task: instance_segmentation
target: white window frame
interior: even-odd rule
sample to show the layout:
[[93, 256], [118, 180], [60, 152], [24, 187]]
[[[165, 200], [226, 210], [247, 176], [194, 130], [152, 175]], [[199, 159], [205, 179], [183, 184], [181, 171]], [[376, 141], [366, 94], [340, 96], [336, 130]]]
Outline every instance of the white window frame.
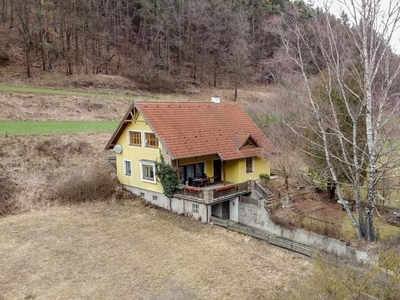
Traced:
[[[248, 157], [244, 159], [245, 165], [244, 163], [245, 174], [253, 174], [254, 172], [254, 157]], [[251, 158], [251, 172], [247, 172], [247, 162], [246, 162], [248, 158]]]
[[[152, 183], [156, 184], [156, 177], [155, 162], [151, 161], [140, 161], [140, 169], [141, 181], [146, 182]], [[144, 178], [143, 177], [143, 165], [148, 165], [152, 166], [153, 169], [154, 179], [152, 180]]]
[[[128, 134], [127, 138], [128, 140], [127, 142], [129, 147], [143, 147], [144, 140], [143, 137], [143, 132], [139, 130], [130, 130], [129, 129]], [[131, 132], [136, 132], [140, 133], [141, 137], [141, 142], [140, 146], [138, 145], [131, 144], [130, 135]]]
[[[150, 131], [143, 131], [142, 141], [143, 147], [144, 147], [148, 149], [159, 150], [160, 148], [160, 141], [154, 132]], [[153, 135], [157, 138], [158, 142], [158, 147], [149, 147], [147, 144], [146, 133], [148, 133], [155, 134]]]
[[199, 204], [193, 203], [192, 204], [192, 213], [199, 213]]
[[[132, 162], [131, 160], [123, 159], [123, 171], [125, 176], [127, 176], [131, 177], [132, 175]], [[127, 174], [127, 171], [126, 164], [128, 161], [130, 165], [130, 174]]]

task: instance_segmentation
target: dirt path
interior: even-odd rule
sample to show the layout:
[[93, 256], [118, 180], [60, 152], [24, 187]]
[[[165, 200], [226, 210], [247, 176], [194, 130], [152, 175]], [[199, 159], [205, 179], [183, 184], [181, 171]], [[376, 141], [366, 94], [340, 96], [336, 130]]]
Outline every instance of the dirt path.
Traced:
[[59, 207], [0, 219], [0, 266], [0, 299], [268, 299], [275, 292], [288, 288], [291, 279], [308, 276], [310, 265], [308, 261], [289, 252], [267, 245], [260, 241], [211, 225], [205, 225], [187, 218], [143, 206], [142, 202], [134, 201], [123, 204], [100, 203], [81, 206]]

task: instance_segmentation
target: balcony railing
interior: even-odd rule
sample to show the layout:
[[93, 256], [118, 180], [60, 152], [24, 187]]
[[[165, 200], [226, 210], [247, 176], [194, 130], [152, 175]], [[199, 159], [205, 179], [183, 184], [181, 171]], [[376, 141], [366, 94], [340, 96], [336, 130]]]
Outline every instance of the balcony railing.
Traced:
[[184, 185], [180, 187], [180, 188], [176, 190], [175, 195], [180, 196], [194, 198], [200, 200], [204, 200], [207, 202], [213, 201], [220, 198], [225, 197], [236, 194], [249, 191], [248, 185], [247, 181], [242, 183], [234, 184], [228, 184], [224, 186], [209, 187], [203, 188]]
[[232, 184], [217, 188], [213, 190], [213, 198], [216, 199], [222, 197], [228, 196], [234, 194], [248, 191], [248, 186], [247, 182], [243, 182], [245, 183], [233, 184]]
[[175, 194], [187, 197], [195, 198], [200, 199], [204, 199], [204, 196], [203, 189], [198, 187], [194, 187], [185, 185], [186, 186], [180, 187], [180, 188], [176, 190]]

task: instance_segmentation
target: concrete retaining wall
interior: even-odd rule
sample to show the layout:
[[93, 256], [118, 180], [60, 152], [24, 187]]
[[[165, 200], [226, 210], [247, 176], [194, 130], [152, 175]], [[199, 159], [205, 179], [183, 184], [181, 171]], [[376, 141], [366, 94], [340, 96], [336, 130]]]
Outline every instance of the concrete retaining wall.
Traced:
[[311, 232], [299, 229], [288, 229], [275, 224], [270, 219], [268, 213], [264, 208], [255, 205], [239, 202], [239, 223], [263, 230], [278, 236], [295, 241], [300, 243], [318, 248], [323, 250], [341, 255], [347, 255], [348, 253], [346, 242], [331, 238]]
[[194, 218], [199, 219], [203, 222], [208, 223], [208, 220], [211, 216], [211, 207], [209, 207], [204, 204], [187, 200], [175, 198], [169, 199], [163, 194], [134, 187], [125, 185], [124, 187], [129, 191], [136, 195], [140, 196], [145, 200], [153, 204], [158, 206], [172, 211], [181, 214], [185, 214]]

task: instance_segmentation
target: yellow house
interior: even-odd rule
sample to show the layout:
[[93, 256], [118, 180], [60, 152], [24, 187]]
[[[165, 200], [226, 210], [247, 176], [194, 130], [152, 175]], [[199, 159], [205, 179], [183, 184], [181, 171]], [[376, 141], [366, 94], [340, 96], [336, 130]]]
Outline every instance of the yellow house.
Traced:
[[[260, 173], [270, 174], [270, 164], [268, 156], [276, 151], [275, 146], [255, 124], [237, 103], [191, 102], [154, 102], [136, 101], [130, 107], [116, 130], [107, 144], [106, 149], [115, 149], [118, 180], [128, 189], [148, 201], [176, 212], [199, 218], [204, 222], [209, 222], [212, 215], [237, 221], [240, 196], [248, 195], [254, 190]], [[177, 172], [178, 179], [181, 184], [173, 197], [169, 198], [164, 195], [162, 186], [155, 175], [155, 163], [160, 160], [161, 155]]]

